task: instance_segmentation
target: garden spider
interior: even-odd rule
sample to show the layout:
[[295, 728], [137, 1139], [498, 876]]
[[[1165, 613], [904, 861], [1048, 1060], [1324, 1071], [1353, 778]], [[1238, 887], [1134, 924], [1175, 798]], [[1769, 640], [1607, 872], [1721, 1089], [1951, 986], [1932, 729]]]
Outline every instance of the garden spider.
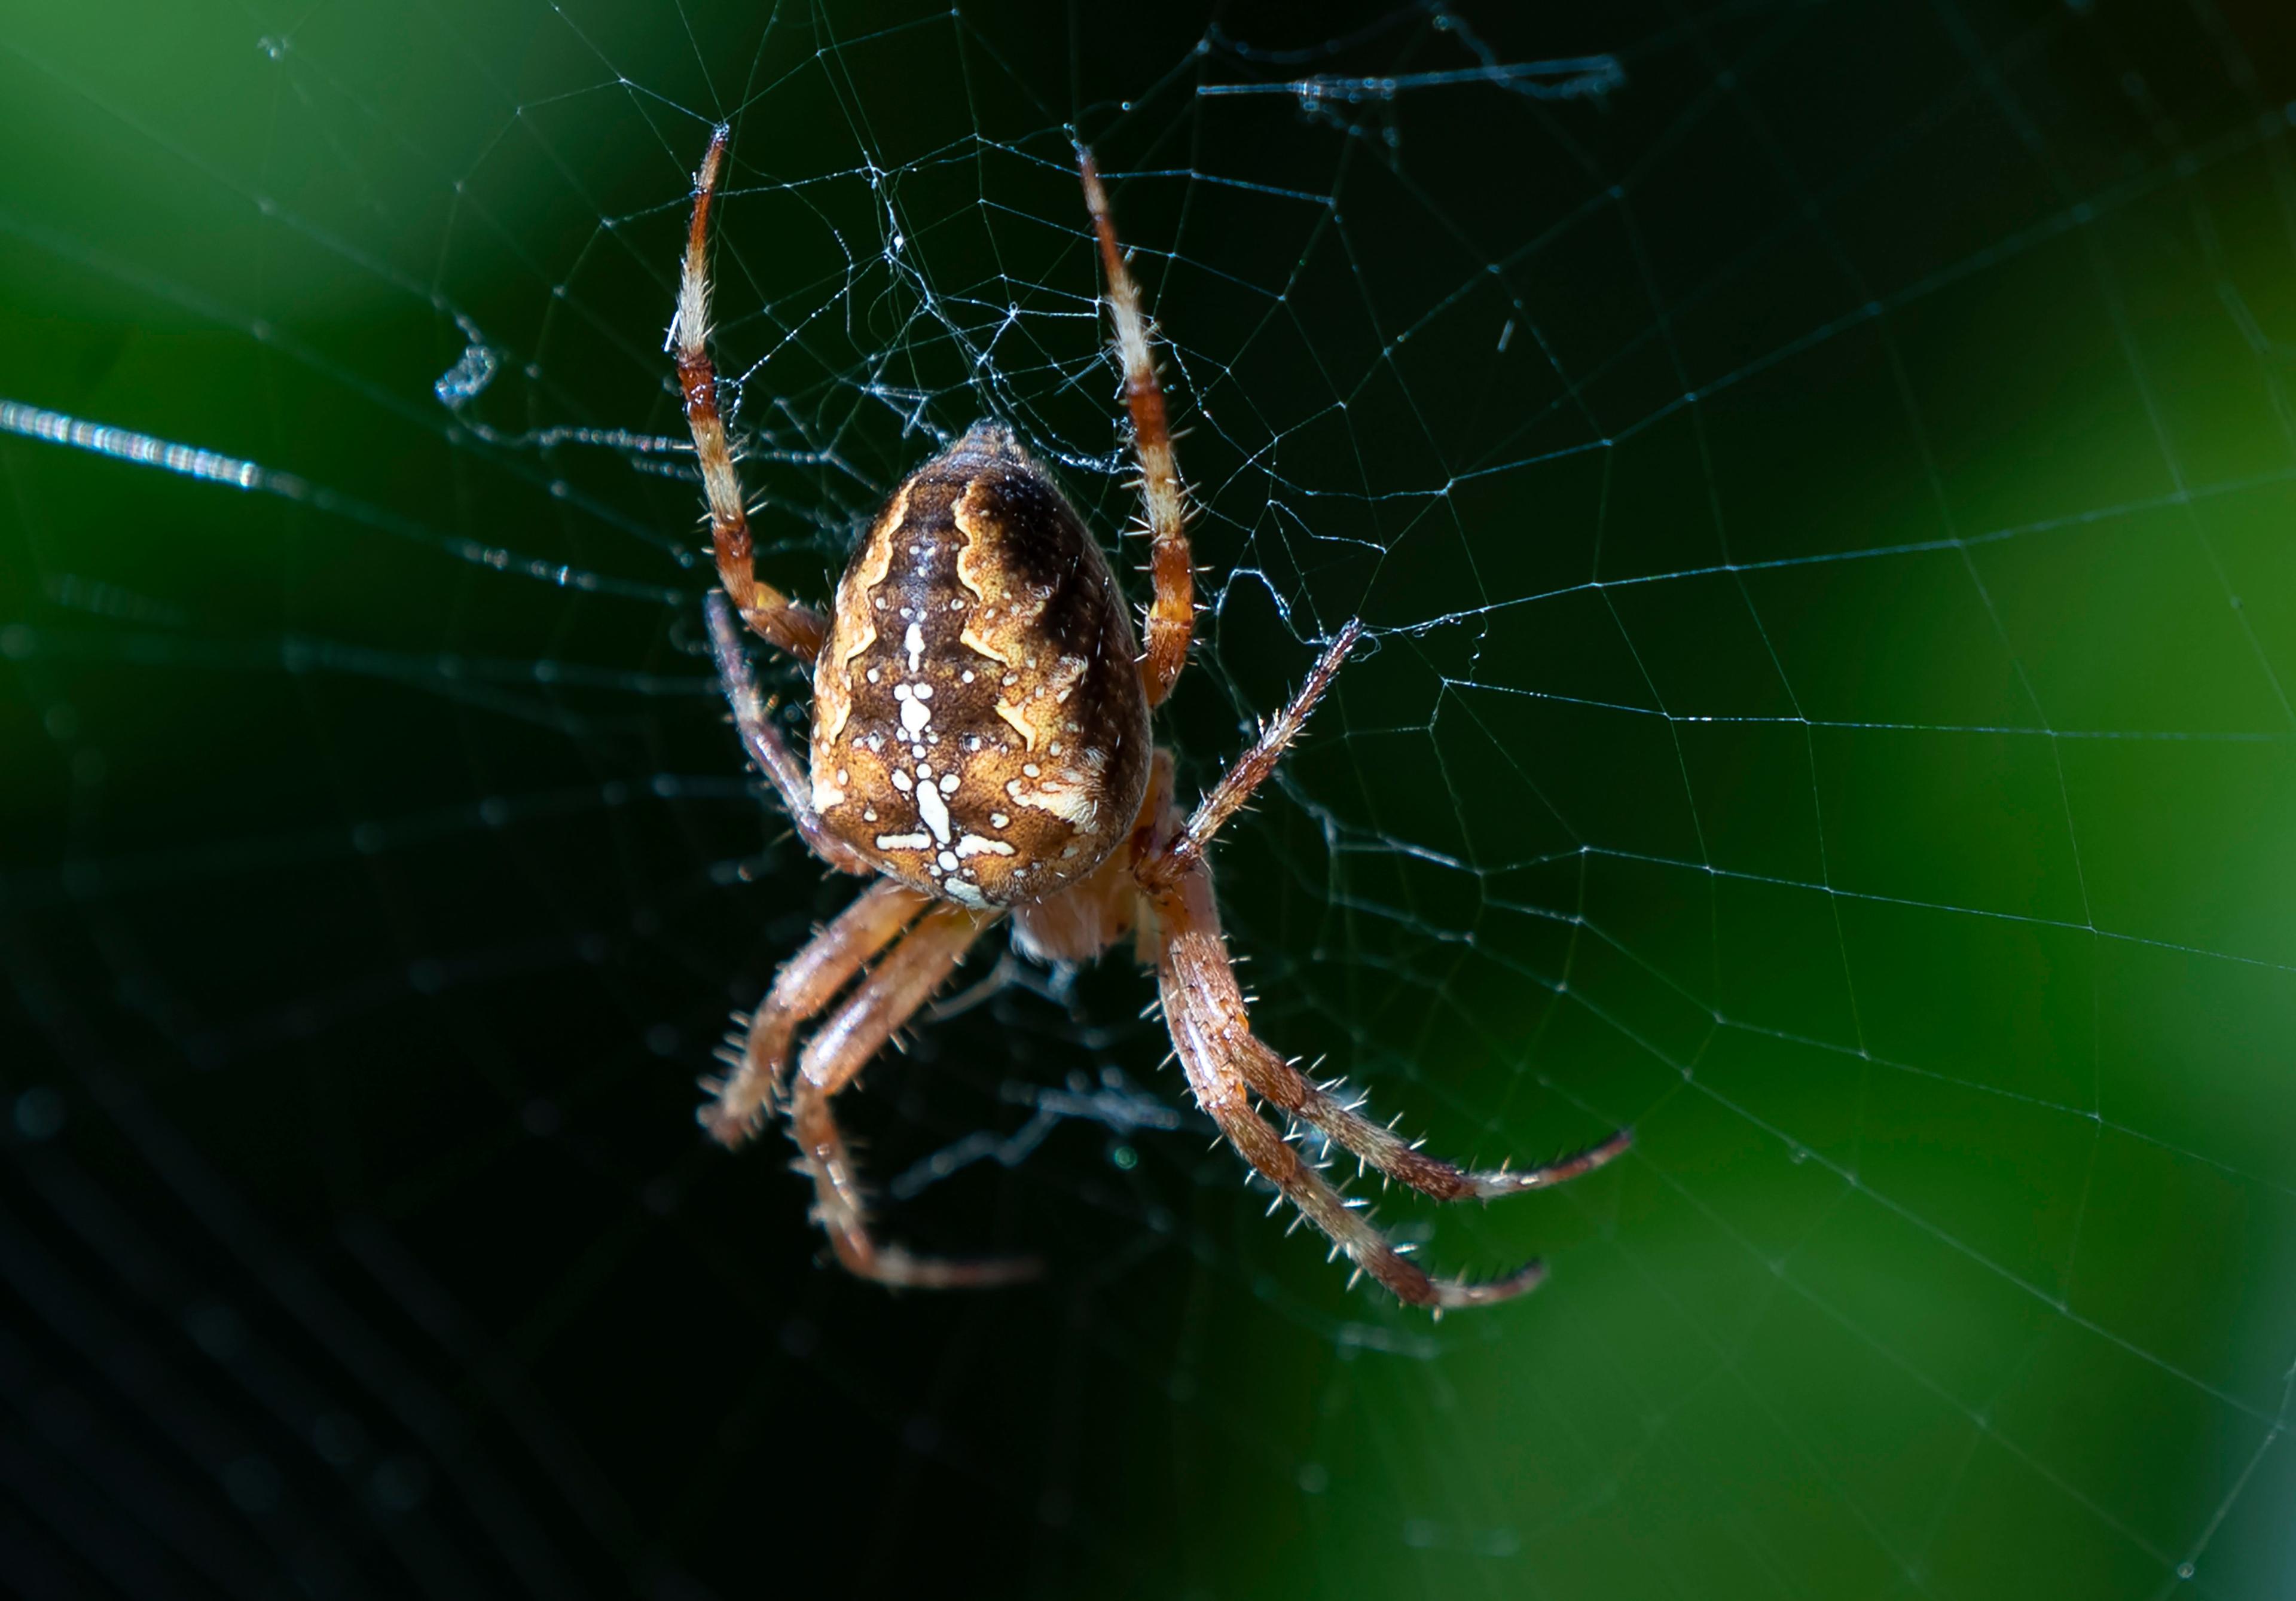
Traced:
[[[976, 939], [1006, 918], [1020, 952], [1049, 964], [1084, 963], [1132, 932], [1140, 960], [1157, 968], [1163, 1014], [1194, 1099], [1245, 1160], [1355, 1263], [1406, 1302], [1438, 1310], [1495, 1303], [1530, 1289], [1544, 1274], [1537, 1260], [1488, 1284], [1431, 1277], [1368, 1221], [1250, 1104], [1253, 1096], [1392, 1178], [1439, 1199], [1489, 1198], [1548, 1186], [1601, 1166], [1628, 1148], [1628, 1132], [1534, 1170], [1467, 1171], [1436, 1159], [1330, 1096], [1253, 1034], [1224, 942], [1205, 849], [1272, 771], [1362, 633], [1357, 621], [1341, 629], [1293, 700], [1187, 817], [1175, 806], [1170, 755], [1152, 747], [1149, 719], [1185, 667], [1196, 610], [1184, 499], [1149, 335], [1090, 153], [1078, 147], [1082, 186], [1107, 283], [1140, 478], [1153, 587], [1144, 654], [1108, 561], [1066, 497], [1004, 425], [983, 420], [903, 481], [854, 548], [826, 618], [756, 578], [742, 488], [719, 411], [709, 339], [708, 228], [730, 134], [718, 127], [698, 175], [671, 343], [706, 492], [720, 590], [706, 600], [715, 661], [743, 743], [813, 853], [832, 867], [877, 881], [782, 967], [699, 1116], [718, 1141], [737, 1146], [784, 1106], [835, 1255], [853, 1274], [896, 1286], [985, 1286], [1031, 1277], [1033, 1260], [921, 1258], [873, 1236], [860, 1180], [830, 1103], [949, 978]], [[809, 767], [790, 748], [756, 687], [734, 618], [814, 670]], [[787, 1073], [796, 1030], [827, 1009], [850, 989]]]

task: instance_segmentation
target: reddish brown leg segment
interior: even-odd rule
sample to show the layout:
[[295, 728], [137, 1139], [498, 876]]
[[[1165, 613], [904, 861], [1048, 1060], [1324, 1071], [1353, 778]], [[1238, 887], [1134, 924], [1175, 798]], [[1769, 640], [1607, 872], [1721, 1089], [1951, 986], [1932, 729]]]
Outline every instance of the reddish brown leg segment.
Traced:
[[1254, 1091], [1267, 1101], [1316, 1129], [1388, 1177], [1439, 1200], [1489, 1199], [1554, 1186], [1603, 1165], [1632, 1146], [1632, 1131], [1621, 1129], [1597, 1145], [1536, 1169], [1468, 1170], [1427, 1154], [1385, 1126], [1362, 1116], [1354, 1106], [1341, 1104], [1255, 1037], [1237, 1063]]
[[1328, 649], [1298, 694], [1213, 789], [1184, 827], [1170, 822], [1136, 863], [1136, 874], [1154, 911], [1160, 990], [1173, 1038], [1193, 1094], [1238, 1150], [1344, 1252], [1406, 1302], [1443, 1309], [1490, 1303], [1530, 1289], [1544, 1274], [1535, 1260], [1500, 1280], [1480, 1285], [1434, 1278], [1408, 1260], [1252, 1110], [1248, 1096], [1254, 1093], [1395, 1179], [1440, 1200], [1488, 1199], [1561, 1183], [1602, 1165], [1629, 1148], [1629, 1131], [1546, 1166], [1518, 1172], [1468, 1170], [1431, 1156], [1311, 1083], [1251, 1031], [1247, 1009], [1221, 935], [1204, 848], [1215, 833], [1271, 774], [1360, 635], [1359, 624], [1349, 622]]
[[756, 1133], [766, 1113], [779, 1097], [795, 1029], [824, 1008], [870, 959], [898, 936], [929, 904], [927, 898], [892, 881], [882, 879], [821, 931], [781, 969], [768, 994], [759, 1005], [738, 1055], [727, 1057], [734, 1071], [720, 1084], [710, 1085], [716, 1099], [698, 1111], [699, 1121], [723, 1145], [735, 1147]]
[[943, 907], [921, 920], [806, 1045], [791, 1094], [793, 1133], [800, 1150], [800, 1166], [815, 1182], [817, 1214], [842, 1265], [856, 1276], [898, 1286], [938, 1288], [983, 1287], [1033, 1278], [1040, 1267], [1032, 1258], [952, 1260], [916, 1257], [898, 1246], [877, 1242], [870, 1232], [864, 1186], [830, 1107], [830, 1097], [849, 1083], [948, 977], [988, 922], [954, 907]]
[[1446, 1310], [1495, 1303], [1531, 1290], [1544, 1276], [1544, 1266], [1534, 1260], [1499, 1279], [1480, 1285], [1431, 1277], [1413, 1262], [1331, 1186], [1307, 1160], [1250, 1108], [1251, 1076], [1275, 1056], [1253, 1036], [1213, 908], [1209, 874], [1200, 863], [1187, 871], [1179, 884], [1155, 896], [1154, 907], [1160, 928], [1160, 990], [1170, 1030], [1193, 1093], [1233, 1145], [1350, 1260], [1407, 1304]]
[[1144, 881], [1158, 884], [1176, 883], [1187, 868], [1201, 859], [1211, 838], [1275, 770], [1286, 749], [1300, 736], [1313, 709], [1325, 693], [1363, 632], [1359, 620], [1346, 623], [1287, 707], [1262, 727], [1257, 740], [1202, 800], [1183, 830], [1159, 854], [1148, 858], [1141, 872]]
[[822, 617], [754, 576], [753, 540], [746, 518], [745, 498], [718, 408], [716, 374], [709, 351], [709, 292], [707, 258], [709, 220], [731, 131], [722, 125], [716, 129], [697, 179], [672, 341], [689, 428], [693, 438], [709, 508], [715, 560], [724, 587], [749, 626], [777, 647], [808, 663], [817, 656], [826, 633]]
[[1165, 701], [1185, 666], [1193, 632], [1194, 612], [1192, 554], [1185, 530], [1185, 493], [1177, 472], [1164, 400], [1136, 287], [1122, 256], [1103, 188], [1090, 152], [1078, 148], [1080, 177], [1102, 259], [1141, 477], [1144, 518], [1150, 540], [1153, 597], [1148, 612], [1142, 675], [1151, 708]]
[[733, 620], [731, 605], [723, 592], [712, 591], [703, 601], [714, 661], [738, 730], [749, 754], [775, 791], [801, 839], [814, 854], [832, 867], [861, 875], [874, 873], [874, 867], [852, 847], [825, 827], [813, 804], [811, 784], [804, 767], [771, 717], [752, 673]]

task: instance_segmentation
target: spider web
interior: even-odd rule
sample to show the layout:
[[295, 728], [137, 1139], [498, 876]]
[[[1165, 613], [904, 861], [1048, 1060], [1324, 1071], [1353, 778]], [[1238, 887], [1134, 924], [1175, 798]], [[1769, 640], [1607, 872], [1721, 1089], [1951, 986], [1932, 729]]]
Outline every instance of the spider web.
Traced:
[[[12, 171], [0, 197], [0, 541], [7, 1179], [0, 1196], [1, 1561], [25, 1594], [745, 1594], [797, 1568], [872, 1594], [978, 1573], [999, 1593], [2267, 1597], [2290, 1587], [2296, 1267], [2291, 874], [2296, 67], [2259, 7], [1789, 4], [1278, 13], [487, 3], [431, 9], [201, 4], [13, 19], [0, 39]], [[1379, 1196], [1382, 1219], [1447, 1271], [1554, 1263], [1538, 1297], [1435, 1325], [1345, 1285], [1188, 1108], [1130, 965], [1019, 980], [926, 1026], [848, 1098], [896, 1236], [933, 1249], [1030, 1248], [1056, 1270], [1028, 1292], [896, 1300], [824, 1270], [782, 1149], [703, 1149], [690, 1109], [726, 1018], [850, 891], [803, 858], [741, 768], [701, 650], [699, 506], [661, 346], [693, 165], [718, 119], [734, 128], [718, 267], [719, 346], [768, 573], [819, 597], [857, 522], [922, 456], [982, 414], [1011, 421], [1106, 531], [1133, 508], [1071, 141], [1094, 143], [1161, 332], [1210, 609], [1163, 734], [1199, 788], [1351, 615], [1373, 632], [1265, 802], [1221, 847], [1222, 902], [1266, 1030], [1463, 1159], [1540, 1158], [1633, 1124], [1631, 1156], [1554, 1195], [1462, 1213]]]

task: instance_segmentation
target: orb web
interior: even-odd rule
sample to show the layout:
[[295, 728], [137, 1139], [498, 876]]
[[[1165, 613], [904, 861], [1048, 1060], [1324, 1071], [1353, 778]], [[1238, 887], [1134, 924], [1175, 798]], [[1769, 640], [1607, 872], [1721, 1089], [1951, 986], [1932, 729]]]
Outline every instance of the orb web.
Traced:
[[[0, 953], [14, 1007], [1, 1367], [25, 1440], [12, 1533], [41, 1572], [249, 1594], [275, 1570], [324, 1593], [742, 1592], [759, 1506], [828, 1531], [865, 1589], [931, 1571], [942, 1528], [1009, 1530], [1018, 1589], [1119, 1571], [1162, 1593], [1349, 1593], [1405, 1583], [1517, 1592], [2263, 1595], [2285, 1567], [2296, 1178], [2277, 1067], [2296, 976], [2285, 922], [2292, 612], [2278, 538], [2294, 483], [2289, 63], [2238, 12], [1726, 5], [1527, 20], [1434, 5], [1331, 21], [889, 7], [865, 25], [785, 9], [476, 5], [410, 20], [190, 6], [123, 40], [67, 16], [27, 24], [0, 67], [50, 152], [0, 193], [15, 288], [0, 453], [7, 495], [8, 817]], [[1432, 1324], [1345, 1285], [1189, 1107], [1129, 963], [1053, 976], [995, 961], [849, 1098], [896, 1236], [946, 1251], [1024, 1244], [1057, 1264], [1044, 1290], [958, 1301], [890, 1298], [824, 1272], [781, 1148], [704, 1149], [690, 1106], [727, 1016], [851, 890], [805, 859], [739, 762], [701, 648], [700, 505], [663, 342], [693, 164], [718, 120], [735, 130], [718, 252], [718, 349], [767, 573], [820, 598], [857, 527], [909, 468], [984, 415], [1013, 425], [1130, 559], [1131, 469], [1073, 159], [1091, 141], [1160, 330], [1207, 605], [1192, 672], [1160, 727], [1200, 788], [1350, 616], [1371, 638], [1218, 867], [1261, 1028], [1458, 1157], [1538, 1159], [1633, 1124], [1632, 1158], [1554, 1195], [1456, 1213], [1355, 1186], [1431, 1263], [1484, 1274], [1544, 1254], [1554, 1279], [1521, 1307]]]

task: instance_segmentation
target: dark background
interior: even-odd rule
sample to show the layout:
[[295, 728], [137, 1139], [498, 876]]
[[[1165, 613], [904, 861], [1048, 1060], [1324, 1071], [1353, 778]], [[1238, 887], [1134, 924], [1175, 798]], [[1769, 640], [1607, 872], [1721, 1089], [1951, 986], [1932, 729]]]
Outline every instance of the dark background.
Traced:
[[[1357, 11], [488, 4], [12, 8], [0, 40], [0, 1563], [31, 1596], [741, 1595], [818, 1582], [841, 1594], [2268, 1597], [2296, 1587], [2288, 1377], [2296, 1360], [2293, 496], [2296, 492], [2296, 55], [2268, 6], [1756, 4]], [[1025, 1291], [896, 1299], [828, 1271], [777, 1139], [734, 1159], [702, 1144], [690, 1112], [725, 1020], [842, 899], [754, 797], [699, 653], [700, 532], [661, 349], [692, 168], [718, 117], [734, 127], [718, 304], [771, 574], [821, 596], [858, 519], [923, 455], [981, 414], [1012, 420], [1111, 536], [1131, 505], [1070, 142], [1093, 141], [1165, 333], [1211, 612], [1164, 731], [1201, 786], [1351, 614], [1374, 630], [1280, 784], [1221, 850], [1223, 901], [1269, 1038], [1344, 1073], [1446, 1154], [1534, 1160], [1634, 1123], [1636, 1154], [1568, 1190], [1463, 1216], [1385, 1197], [1381, 1214], [1449, 1271], [1552, 1261], [1538, 1296], [1437, 1325], [1345, 1283], [1187, 1112], [1140, 973], [1112, 959], [1062, 1003], [1021, 990], [922, 1029], [849, 1099], [879, 1178], [1029, 1121], [1046, 1090], [1128, 1085], [1178, 1129], [1078, 1118], [887, 1208], [888, 1230], [929, 1249], [1029, 1248], [1056, 1270]], [[256, 464], [238, 488], [115, 435], [56, 442], [70, 417]], [[431, 387], [477, 344], [497, 375], [456, 410]]]

